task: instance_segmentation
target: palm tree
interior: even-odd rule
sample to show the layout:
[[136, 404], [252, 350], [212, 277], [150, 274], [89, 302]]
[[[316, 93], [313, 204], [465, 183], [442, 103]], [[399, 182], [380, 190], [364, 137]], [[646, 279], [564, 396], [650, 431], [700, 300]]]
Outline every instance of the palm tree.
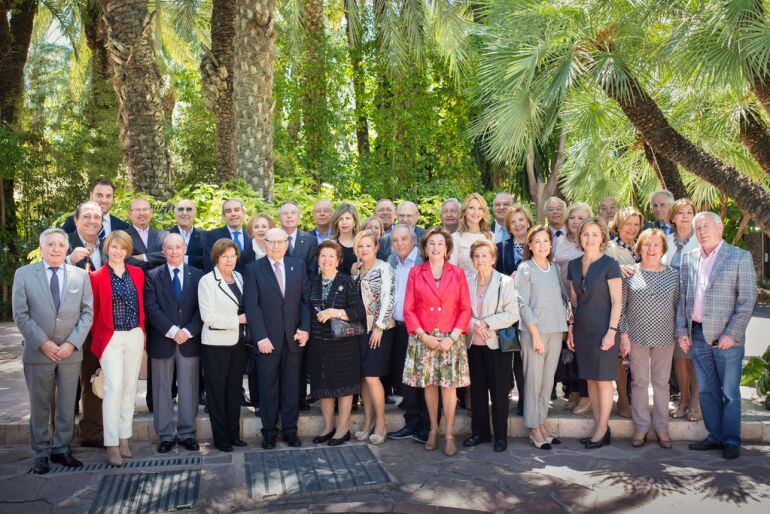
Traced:
[[160, 198], [169, 198], [172, 194], [171, 173], [164, 126], [163, 85], [158, 67], [152, 35], [153, 19], [148, 10], [147, 0], [100, 0], [107, 25], [107, 43], [113, 70], [113, 84], [118, 98], [119, 112], [118, 122], [124, 154], [124, 164], [133, 184], [138, 191]]
[[[654, 23], [661, 23], [657, 15], [657, 2], [632, 6], [623, 2], [491, 0], [488, 7], [494, 15], [485, 35], [486, 46], [480, 67], [480, 86], [486, 105], [475, 126], [476, 133], [490, 132], [486, 149], [497, 159], [507, 159], [526, 148], [531, 142], [548, 136], [573, 97], [595, 91], [612, 100], [630, 125], [631, 139], [623, 151], [633, 150], [637, 132], [657, 155], [666, 158], [730, 196], [766, 230], [770, 229], [770, 195], [765, 188], [711, 153], [698, 146], [674, 129], [638, 76], [643, 76], [649, 81], [662, 78], [654, 63], [659, 39], [644, 31]], [[639, 145], [636, 154], [642, 154], [644, 146]]]

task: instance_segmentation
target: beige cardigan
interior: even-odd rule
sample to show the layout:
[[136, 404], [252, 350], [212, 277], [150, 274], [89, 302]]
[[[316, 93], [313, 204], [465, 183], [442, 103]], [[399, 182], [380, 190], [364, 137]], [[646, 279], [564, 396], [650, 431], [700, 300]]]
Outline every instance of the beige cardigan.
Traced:
[[[519, 315], [518, 298], [513, 279], [494, 270], [483, 301], [481, 312], [477, 312], [477, 306], [475, 300], [478, 283], [476, 270], [466, 273], [472, 306], [472, 317], [468, 328], [469, 332], [466, 336], [466, 346], [470, 348], [473, 337], [472, 328], [478, 321], [485, 321], [492, 332], [492, 337], [485, 342], [490, 349], [499, 349], [497, 331], [511, 326], [520, 319]], [[500, 312], [496, 312], [499, 304]]]

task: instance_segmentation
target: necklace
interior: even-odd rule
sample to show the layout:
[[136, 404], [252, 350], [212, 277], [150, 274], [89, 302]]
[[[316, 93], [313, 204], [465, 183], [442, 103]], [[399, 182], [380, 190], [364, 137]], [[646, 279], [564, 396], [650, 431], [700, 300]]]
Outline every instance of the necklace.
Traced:
[[550, 261], [547, 261], [547, 267], [544, 269], [540, 267], [540, 266], [535, 259], [532, 259], [532, 261], [538, 269], [542, 272], [546, 273], [550, 272], [551, 266], [551, 265]]

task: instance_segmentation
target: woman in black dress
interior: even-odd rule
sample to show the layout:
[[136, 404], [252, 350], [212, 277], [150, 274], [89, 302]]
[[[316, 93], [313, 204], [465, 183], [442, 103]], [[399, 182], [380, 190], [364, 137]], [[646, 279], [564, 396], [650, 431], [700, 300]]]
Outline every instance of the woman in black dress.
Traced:
[[342, 255], [339, 266], [339, 271], [346, 275], [350, 276], [352, 272], [352, 267], [357, 261], [354, 249], [354, 239], [359, 230], [360, 222], [358, 214], [354, 206], [350, 204], [340, 204], [335, 211], [333, 215], [331, 224], [332, 230], [332, 239], [341, 245], [342, 249]]
[[[342, 246], [333, 240], [326, 240], [317, 247], [319, 275], [314, 276], [311, 284], [310, 301], [314, 314], [311, 318], [311, 334], [306, 356], [310, 373], [311, 394], [320, 399], [324, 425], [323, 433], [312, 440], [316, 444], [326, 443], [331, 446], [339, 445], [350, 439], [349, 426], [353, 395], [360, 393], [361, 370], [358, 336], [335, 340], [332, 336], [331, 320], [336, 318], [352, 323], [366, 323], [366, 314], [358, 288], [350, 277], [337, 271], [343, 256]], [[338, 399], [338, 415], [335, 423], [334, 409], [335, 399]]]
[[569, 325], [567, 343], [570, 349], [575, 351], [578, 367], [579, 378], [587, 380], [589, 397], [591, 403], [595, 425], [591, 436], [581, 439], [586, 448], [598, 448], [610, 442], [611, 435], [608, 423], [613, 403], [613, 388], [612, 381], [616, 379], [618, 353], [615, 343], [622, 307], [622, 282], [620, 266], [616, 260], [604, 254], [609, 236], [605, 223], [598, 218], [589, 217], [582, 222], [578, 231], [578, 236], [584, 256], [570, 261], [568, 269], [571, 299], [575, 308], [574, 323]]

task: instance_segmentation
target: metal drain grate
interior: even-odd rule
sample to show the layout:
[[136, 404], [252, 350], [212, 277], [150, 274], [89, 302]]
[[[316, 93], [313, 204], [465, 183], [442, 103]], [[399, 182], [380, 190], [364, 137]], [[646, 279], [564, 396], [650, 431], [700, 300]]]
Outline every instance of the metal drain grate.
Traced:
[[[202, 460], [201, 456], [190, 456], [188, 457], [175, 457], [163, 458], [140, 460], [126, 459], [120, 467], [114, 467], [107, 464], [91, 464], [78, 468], [66, 467], [53, 464], [51, 470], [48, 475], [56, 474], [104, 471], [118, 471], [128, 469], [142, 469], [164, 467], [202, 465]], [[26, 474], [32, 474], [31, 468]]]
[[198, 499], [201, 470], [180, 470], [155, 473], [124, 474], [104, 476], [100, 482], [98, 496], [91, 511], [92, 513], [109, 514], [155, 513], [194, 508]]
[[302, 450], [283, 450], [249, 453], [245, 454], [246, 475], [250, 496], [256, 498], [278, 495], [315, 492], [361, 487], [391, 482], [389, 477], [369, 448], [362, 445], [351, 445], [335, 448], [321, 448]]

